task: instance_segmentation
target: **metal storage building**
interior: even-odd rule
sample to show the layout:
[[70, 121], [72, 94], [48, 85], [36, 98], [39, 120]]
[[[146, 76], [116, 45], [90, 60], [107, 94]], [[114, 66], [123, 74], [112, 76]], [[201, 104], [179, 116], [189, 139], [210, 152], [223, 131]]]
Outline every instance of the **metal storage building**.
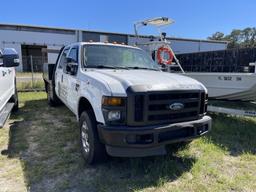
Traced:
[[[56, 52], [63, 46], [73, 42], [82, 41], [92, 41], [126, 43], [124, 44], [134, 45], [136, 39], [134, 35], [130, 34], [112, 33], [106, 32], [94, 31], [75, 29], [59, 28], [36, 26], [25, 25], [7, 24], [0, 24], [0, 48], [10, 47], [15, 48], [18, 52], [20, 56], [21, 60], [21, 65], [16, 69], [19, 71], [31, 71], [30, 63], [32, 58], [35, 68], [32, 70], [38, 71], [42, 71], [42, 63], [47, 62], [55, 62], [57, 56]], [[196, 39], [175, 38], [169, 37], [167, 39], [171, 42], [174, 52], [178, 54], [187, 53], [206, 51], [224, 50], [227, 46], [227, 42], [221, 41], [200, 40]], [[139, 42], [146, 42], [150, 40], [150, 36], [142, 36], [139, 38]], [[46, 51], [47, 49], [53, 51]]]

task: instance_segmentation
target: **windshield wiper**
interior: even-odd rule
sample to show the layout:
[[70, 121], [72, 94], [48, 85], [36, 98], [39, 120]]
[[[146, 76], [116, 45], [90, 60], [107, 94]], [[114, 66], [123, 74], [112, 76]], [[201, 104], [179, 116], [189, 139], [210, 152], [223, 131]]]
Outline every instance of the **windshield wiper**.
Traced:
[[158, 70], [153, 68], [139, 67], [135, 66], [137, 67], [124, 67], [120, 66], [104, 65], [89, 65], [85, 67], [88, 68], [96, 68], [105, 69], [103, 68], [108, 69], [128, 69], [126, 70], [133, 69], [138, 69], [151, 70], [158, 71]]
[[88, 66], [84, 66], [87, 68], [105, 68], [112, 69], [116, 69], [116, 67], [115, 66], [101, 65], [90, 65]]
[[117, 66], [105, 65], [94, 65], [96, 66], [92, 65], [88, 65], [90, 66], [84, 66], [87, 68], [98, 68], [105, 69], [103, 68], [108, 69], [127, 69], [128, 71], [128, 68], [126, 67]]
[[143, 67], [139, 67], [135, 66], [137, 67], [126, 67], [129, 69], [138, 69], [151, 70], [158, 71], [158, 69], [150, 68]]

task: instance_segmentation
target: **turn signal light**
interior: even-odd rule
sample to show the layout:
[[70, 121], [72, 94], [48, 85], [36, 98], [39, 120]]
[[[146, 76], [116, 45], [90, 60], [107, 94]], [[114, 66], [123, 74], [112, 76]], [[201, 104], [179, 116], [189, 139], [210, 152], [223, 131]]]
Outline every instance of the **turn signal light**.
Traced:
[[102, 104], [106, 106], [120, 106], [124, 105], [124, 98], [120, 97], [109, 97], [103, 96], [102, 100]]

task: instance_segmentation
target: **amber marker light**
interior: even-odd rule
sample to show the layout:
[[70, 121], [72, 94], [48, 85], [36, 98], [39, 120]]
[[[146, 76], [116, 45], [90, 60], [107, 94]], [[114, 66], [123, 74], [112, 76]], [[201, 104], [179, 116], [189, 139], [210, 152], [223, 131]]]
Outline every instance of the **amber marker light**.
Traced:
[[124, 105], [124, 98], [120, 97], [113, 97], [103, 96], [102, 101], [102, 105], [109, 106], [120, 106]]

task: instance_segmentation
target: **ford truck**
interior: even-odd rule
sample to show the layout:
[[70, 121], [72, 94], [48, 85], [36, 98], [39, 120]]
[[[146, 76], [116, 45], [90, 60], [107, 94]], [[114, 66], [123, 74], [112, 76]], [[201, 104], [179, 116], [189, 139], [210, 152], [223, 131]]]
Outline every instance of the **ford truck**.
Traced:
[[207, 105], [207, 89], [199, 82], [191, 78], [181, 75], [162, 72], [157, 64], [151, 59], [149, 55], [140, 48], [136, 47], [113, 43], [79, 42], [63, 47], [60, 51], [59, 55], [55, 64], [44, 64], [44, 78], [48, 101], [51, 106], [55, 106], [59, 104], [64, 103], [74, 114], [79, 123], [81, 152], [86, 162], [90, 164], [104, 160], [108, 155], [122, 157], [140, 157], [166, 154], [166, 145], [177, 142], [185, 142], [201, 136], [207, 133], [211, 128], [211, 118], [206, 115]]

